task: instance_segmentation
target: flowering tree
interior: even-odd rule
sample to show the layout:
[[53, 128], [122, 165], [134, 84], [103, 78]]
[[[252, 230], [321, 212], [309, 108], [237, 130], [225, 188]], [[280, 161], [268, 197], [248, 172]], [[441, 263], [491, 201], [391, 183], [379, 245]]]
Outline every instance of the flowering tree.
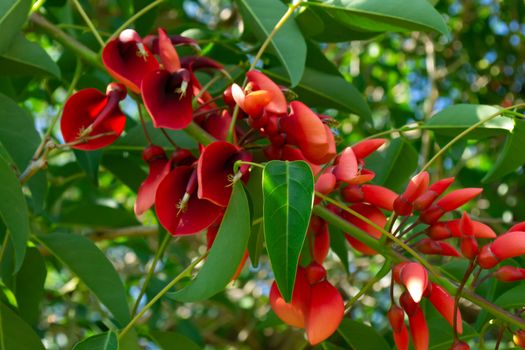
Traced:
[[[524, 287], [525, 222], [494, 221], [481, 210], [487, 208], [486, 184], [512, 173], [523, 164], [523, 104], [508, 91], [498, 104], [452, 104], [440, 109], [435, 43], [456, 42], [443, 16], [426, 0], [411, 1], [341, 0], [304, 1], [240, 0], [229, 3], [209, 1], [210, 13], [201, 12], [197, 1], [111, 1], [103, 7], [89, 2], [6, 0], [0, 6], [0, 58], [2, 62], [0, 150], [1, 277], [0, 340], [3, 349], [157, 349], [242, 348], [465, 349], [512, 344], [525, 348]], [[334, 54], [366, 39], [365, 46], [394, 31], [398, 38], [423, 34], [430, 91], [420, 118], [406, 118], [397, 126], [371, 110], [362, 92], [346, 80]], [[460, 166], [489, 144], [505, 143], [489, 169], [477, 165], [484, 178], [457, 175]], [[217, 16], [230, 25], [220, 26]]]

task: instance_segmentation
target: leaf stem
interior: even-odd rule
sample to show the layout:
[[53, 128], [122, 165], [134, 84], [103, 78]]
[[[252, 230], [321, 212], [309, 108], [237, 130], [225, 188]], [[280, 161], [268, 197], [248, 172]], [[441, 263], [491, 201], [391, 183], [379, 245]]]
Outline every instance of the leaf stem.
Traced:
[[187, 276], [193, 270], [196, 265], [206, 258], [208, 253], [204, 254], [195, 260], [173, 279], [156, 295], [147, 303], [141, 311], [136, 314], [133, 318], [121, 331], [118, 336], [119, 340], [123, 338], [135, 325], [146, 312], [162, 297], [178, 282], [183, 278]]
[[392, 265], [391, 260], [387, 258], [380, 270], [376, 274], [376, 275], [367, 282], [359, 291], [356, 295], [345, 304], [345, 314], [349, 312], [354, 303], [358, 301], [364, 294], [368, 292], [368, 290], [372, 288], [374, 284], [378, 282], [382, 278], [390, 271]]
[[86, 23], [95, 37], [101, 46], [102, 47], [104, 46], [104, 42], [93, 23], [81, 5], [78, 1], [79, 0], [71, 0]]

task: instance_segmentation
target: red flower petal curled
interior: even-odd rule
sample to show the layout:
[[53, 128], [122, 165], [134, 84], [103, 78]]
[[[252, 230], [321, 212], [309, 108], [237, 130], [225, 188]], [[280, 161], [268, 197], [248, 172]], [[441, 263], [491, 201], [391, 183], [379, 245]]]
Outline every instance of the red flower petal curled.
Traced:
[[246, 76], [249, 82], [250, 82], [255, 86], [254, 90], [266, 90], [270, 95], [270, 101], [265, 108], [269, 111], [273, 113], [280, 114], [287, 114], [287, 106], [286, 99], [284, 95], [278, 85], [273, 82], [272, 80], [262, 73], [255, 70], [253, 70], [246, 73]]
[[161, 147], [155, 146], [149, 146], [144, 152], [144, 158], [152, 153], [152, 149], [156, 153], [144, 160], [149, 164], [149, 173], [147, 178], [143, 181], [138, 190], [134, 210], [136, 215], [141, 215], [155, 204], [155, 196], [158, 186], [162, 180], [169, 172], [168, 160], [164, 153], [164, 151]]

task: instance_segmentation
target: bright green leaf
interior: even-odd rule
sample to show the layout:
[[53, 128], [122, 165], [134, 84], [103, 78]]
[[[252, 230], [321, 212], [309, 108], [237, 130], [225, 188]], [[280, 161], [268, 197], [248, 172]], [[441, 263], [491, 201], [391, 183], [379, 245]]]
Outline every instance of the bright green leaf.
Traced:
[[14, 292], [17, 302], [20, 315], [29, 325], [36, 326], [38, 322], [40, 314], [40, 304], [44, 295], [44, 283], [46, 278], [47, 272], [44, 259], [37, 248], [32, 247], [27, 250], [23, 264], [16, 276]]
[[205, 300], [223, 290], [233, 277], [245, 253], [250, 233], [251, 222], [248, 201], [243, 185], [239, 182], [236, 182], [233, 187], [233, 191], [227, 208], [216, 238], [211, 248], [205, 263], [195, 278], [186, 287], [179, 291], [170, 294], [170, 297], [183, 302], [192, 302]]
[[308, 164], [303, 161], [269, 161], [264, 168], [262, 185], [263, 191], [263, 211], [264, 233], [266, 245], [278, 288], [285, 300], [291, 301], [299, 257], [304, 243], [313, 205], [314, 187], [314, 180], [312, 172]]
[[127, 300], [126, 292], [118, 274], [111, 263], [92, 241], [80, 235], [57, 232], [52, 234], [37, 236], [38, 240], [59, 260], [71, 270], [91, 290], [113, 315], [118, 322], [123, 325], [130, 321], [130, 315]]
[[83, 340], [75, 345], [72, 350], [118, 350], [119, 346], [118, 342], [118, 338], [115, 332], [110, 331], [95, 335]]
[[193, 341], [187, 337], [179, 333], [172, 332], [152, 331], [150, 335], [160, 347], [163, 350], [198, 350], [202, 348]]
[[0, 74], [7, 76], [18, 76], [22, 75], [27, 76], [32, 76], [51, 75], [57, 78], [61, 76], [60, 70], [56, 63], [51, 59], [44, 49], [37, 44], [26, 39], [23, 34], [19, 34], [13, 41], [7, 50], [7, 51], [0, 55]]
[[9, 47], [11, 43], [22, 28], [25, 22], [33, 1], [31, 0], [2, 0], [0, 3], [0, 53], [4, 53]]
[[390, 350], [390, 347], [381, 335], [372, 327], [359, 322], [353, 321], [344, 318], [337, 330], [349, 346], [354, 350], [367, 350], [371, 349], [378, 350]]
[[29, 325], [22, 320], [19, 316], [6, 305], [4, 303], [0, 303], [0, 349], [5, 350], [45, 350], [38, 336]]
[[[277, 56], [288, 76], [292, 87], [298, 84], [303, 74], [307, 50], [305, 41], [298, 27], [293, 18], [289, 18], [282, 26], [270, 42], [269, 47], [273, 54]], [[278, 0], [236, 0], [240, 8], [245, 26], [249, 28], [259, 41], [264, 41], [287, 10], [287, 6]]]

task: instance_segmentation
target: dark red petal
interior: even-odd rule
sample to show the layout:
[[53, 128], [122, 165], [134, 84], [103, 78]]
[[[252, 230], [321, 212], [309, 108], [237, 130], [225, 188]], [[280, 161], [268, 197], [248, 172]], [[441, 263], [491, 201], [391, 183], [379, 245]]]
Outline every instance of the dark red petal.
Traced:
[[205, 130], [217, 139], [225, 141], [227, 138], [232, 118], [228, 111], [224, 111], [220, 114], [214, 113], [207, 117], [202, 126]]
[[149, 172], [148, 176], [140, 186], [138, 191], [134, 209], [136, 215], [140, 215], [152, 207], [155, 202], [155, 196], [158, 186], [162, 180], [169, 172], [169, 161], [165, 158], [158, 159], [155, 159], [149, 162]]
[[162, 63], [165, 69], [170, 73], [174, 73], [181, 68], [180, 60], [176, 50], [173, 45], [165, 30], [161, 28], [158, 28], [158, 41], [159, 55]]
[[[444, 288], [436, 284], [432, 283], [431, 291], [428, 298], [435, 308], [448, 322], [452, 327], [453, 325], [455, 300]], [[460, 335], [463, 329], [462, 326], [462, 319], [460, 310], [458, 308], [457, 313], [457, 330]]]
[[239, 153], [239, 147], [224, 141], [217, 141], [207, 146], [201, 154], [198, 163], [198, 184], [199, 182], [198, 194], [199, 198], [208, 200], [222, 207], [226, 207], [230, 198], [232, 189], [231, 185], [231, 181], [228, 177], [233, 174], [234, 157]]
[[198, 198], [194, 192], [191, 196], [184, 211], [180, 210], [178, 206], [185, 193], [187, 185], [194, 170], [191, 166], [180, 166], [171, 171], [160, 183], [157, 190], [155, 202], [155, 209], [160, 222], [172, 235], [184, 235], [197, 233], [205, 229], [215, 222], [218, 217], [222, 214], [222, 208], [217, 206], [209, 201]]
[[165, 70], [158, 70], [147, 75], [142, 82], [142, 95], [144, 103], [153, 120], [155, 127], [172, 129], [176, 130], [185, 128], [192, 120], [192, 89], [190, 82], [183, 97], [175, 91], [175, 88], [170, 86], [170, 80], [173, 79], [171, 74]]
[[429, 340], [429, 332], [427, 323], [425, 317], [421, 308], [417, 306], [416, 310], [412, 316], [409, 316], [409, 320], [410, 330], [414, 346], [414, 350], [428, 350]]

